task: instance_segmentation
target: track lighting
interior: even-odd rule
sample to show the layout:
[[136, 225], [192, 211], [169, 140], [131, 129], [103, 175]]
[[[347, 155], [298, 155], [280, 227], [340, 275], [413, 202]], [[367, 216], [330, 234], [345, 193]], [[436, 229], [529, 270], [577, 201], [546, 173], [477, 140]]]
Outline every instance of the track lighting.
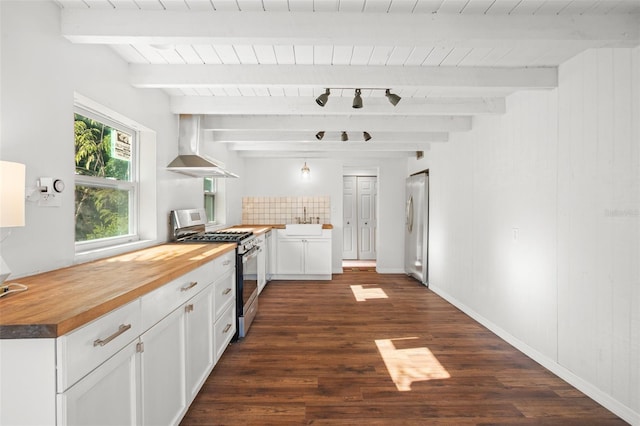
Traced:
[[362, 108], [363, 104], [361, 96], [361, 90], [359, 89], [355, 89], [355, 94], [352, 107], [357, 109]]
[[395, 106], [396, 106], [401, 99], [401, 97], [397, 95], [390, 92], [390, 89], [386, 89], [385, 91], [385, 95], [388, 99], [391, 104]]
[[[340, 87], [332, 88], [338, 90], [355, 89], [355, 93], [353, 101], [352, 108], [359, 109], [363, 107], [363, 102], [361, 94], [361, 90], [384, 90], [386, 96], [391, 104], [395, 106], [400, 102], [401, 98], [398, 94], [391, 93], [390, 89], [376, 88], [366, 88]], [[327, 103], [330, 92], [330, 88], [325, 88], [325, 93], [321, 94], [316, 98], [316, 102], [319, 106], [324, 107]]]
[[346, 132], [344, 130], [341, 135], [341, 139], [342, 141], [346, 141], [348, 140], [348, 136]]
[[315, 136], [317, 138], [315, 139], [321, 140], [323, 139], [325, 132], [326, 131], [320, 131], [318, 132], [317, 132]]
[[323, 94], [319, 95], [316, 99], [317, 104], [322, 107], [324, 107], [326, 104], [328, 100], [328, 98], [330, 94], [330, 89], [327, 88]]
[[368, 132], [364, 131], [363, 134], [364, 141], [368, 141], [372, 138], [370, 134]]

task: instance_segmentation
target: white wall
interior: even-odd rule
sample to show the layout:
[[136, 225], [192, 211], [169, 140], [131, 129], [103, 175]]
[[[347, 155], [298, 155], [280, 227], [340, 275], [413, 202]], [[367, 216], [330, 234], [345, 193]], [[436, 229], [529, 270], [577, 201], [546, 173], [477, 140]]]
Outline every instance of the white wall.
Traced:
[[636, 412], [636, 425], [640, 423], [640, 310], [640, 49], [594, 49], [569, 61], [560, 69], [559, 115], [558, 184], [558, 362], [577, 375], [596, 386]]
[[430, 287], [538, 361], [632, 423], [640, 424], [640, 136], [640, 49], [601, 49], [584, 53], [560, 66], [559, 89], [548, 92], [521, 92], [507, 98], [507, 113], [502, 116], [475, 118], [472, 132], [453, 135], [449, 143], [433, 144], [423, 160], [409, 162], [408, 172], [430, 168]]
[[331, 196], [331, 218], [333, 241], [332, 252], [334, 273], [341, 272], [343, 217], [342, 180], [344, 167], [356, 166], [379, 169], [378, 184], [378, 227], [377, 268], [380, 273], [403, 272], [403, 252], [399, 248], [403, 248], [404, 182], [406, 171], [406, 159], [381, 159], [359, 160], [306, 158], [311, 173], [309, 181], [301, 181], [300, 171], [306, 159], [288, 158], [284, 159], [266, 158], [246, 158], [245, 163], [245, 176], [242, 193], [246, 196]]
[[27, 169], [27, 186], [34, 186], [37, 178], [43, 176], [62, 178], [67, 184], [61, 207], [38, 207], [36, 203], [26, 202], [26, 227], [13, 229], [11, 234], [2, 244], [2, 256], [10, 266], [15, 277], [66, 266], [74, 263], [74, 205], [73, 186], [74, 166], [73, 113], [74, 92], [81, 94], [127, 117], [156, 132], [157, 196], [157, 241], [166, 241], [168, 213], [172, 208], [202, 206], [202, 182], [163, 170], [177, 154], [177, 117], [170, 113], [168, 97], [160, 91], [134, 89], [129, 83], [127, 64], [108, 47], [75, 45], [60, 36], [59, 8], [50, 1], [1, 1], [1, 100], [2, 122], [0, 133], [0, 157], [4, 160], [23, 162]]

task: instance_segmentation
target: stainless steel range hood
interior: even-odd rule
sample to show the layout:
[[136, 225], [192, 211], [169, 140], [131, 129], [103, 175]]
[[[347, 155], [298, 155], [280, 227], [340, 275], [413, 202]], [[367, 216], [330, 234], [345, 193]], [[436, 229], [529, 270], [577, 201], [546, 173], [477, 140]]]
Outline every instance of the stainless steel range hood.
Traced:
[[201, 121], [203, 116], [199, 115], [188, 115], [184, 114], [179, 116], [179, 128], [178, 151], [179, 155], [167, 166], [168, 170], [190, 176], [195, 177], [237, 178], [237, 175], [226, 170], [218, 164], [217, 160], [208, 157], [199, 153], [199, 145], [202, 138]]

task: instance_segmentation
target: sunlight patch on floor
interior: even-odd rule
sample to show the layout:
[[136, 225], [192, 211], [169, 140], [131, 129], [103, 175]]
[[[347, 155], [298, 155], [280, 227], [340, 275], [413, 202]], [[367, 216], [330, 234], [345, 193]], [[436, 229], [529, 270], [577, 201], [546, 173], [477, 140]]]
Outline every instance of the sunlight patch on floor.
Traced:
[[357, 301], [365, 301], [371, 299], [387, 299], [388, 297], [384, 290], [376, 287], [366, 288], [361, 285], [350, 285], [351, 289]]
[[391, 339], [375, 340], [376, 344], [391, 378], [399, 391], [410, 391], [412, 382], [451, 378], [450, 375], [428, 348], [424, 347], [397, 349], [392, 340], [399, 340], [418, 339], [415, 337], [401, 339]]

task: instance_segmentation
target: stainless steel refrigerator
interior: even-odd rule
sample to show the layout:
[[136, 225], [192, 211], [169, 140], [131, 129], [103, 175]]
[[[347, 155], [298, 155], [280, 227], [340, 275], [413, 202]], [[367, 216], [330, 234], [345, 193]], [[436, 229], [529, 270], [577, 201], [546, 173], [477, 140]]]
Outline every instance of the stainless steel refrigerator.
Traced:
[[428, 212], [428, 182], [429, 180], [428, 171], [423, 171], [410, 176], [406, 181], [406, 208], [405, 231], [405, 272], [418, 280], [428, 287], [428, 225], [429, 221]]

